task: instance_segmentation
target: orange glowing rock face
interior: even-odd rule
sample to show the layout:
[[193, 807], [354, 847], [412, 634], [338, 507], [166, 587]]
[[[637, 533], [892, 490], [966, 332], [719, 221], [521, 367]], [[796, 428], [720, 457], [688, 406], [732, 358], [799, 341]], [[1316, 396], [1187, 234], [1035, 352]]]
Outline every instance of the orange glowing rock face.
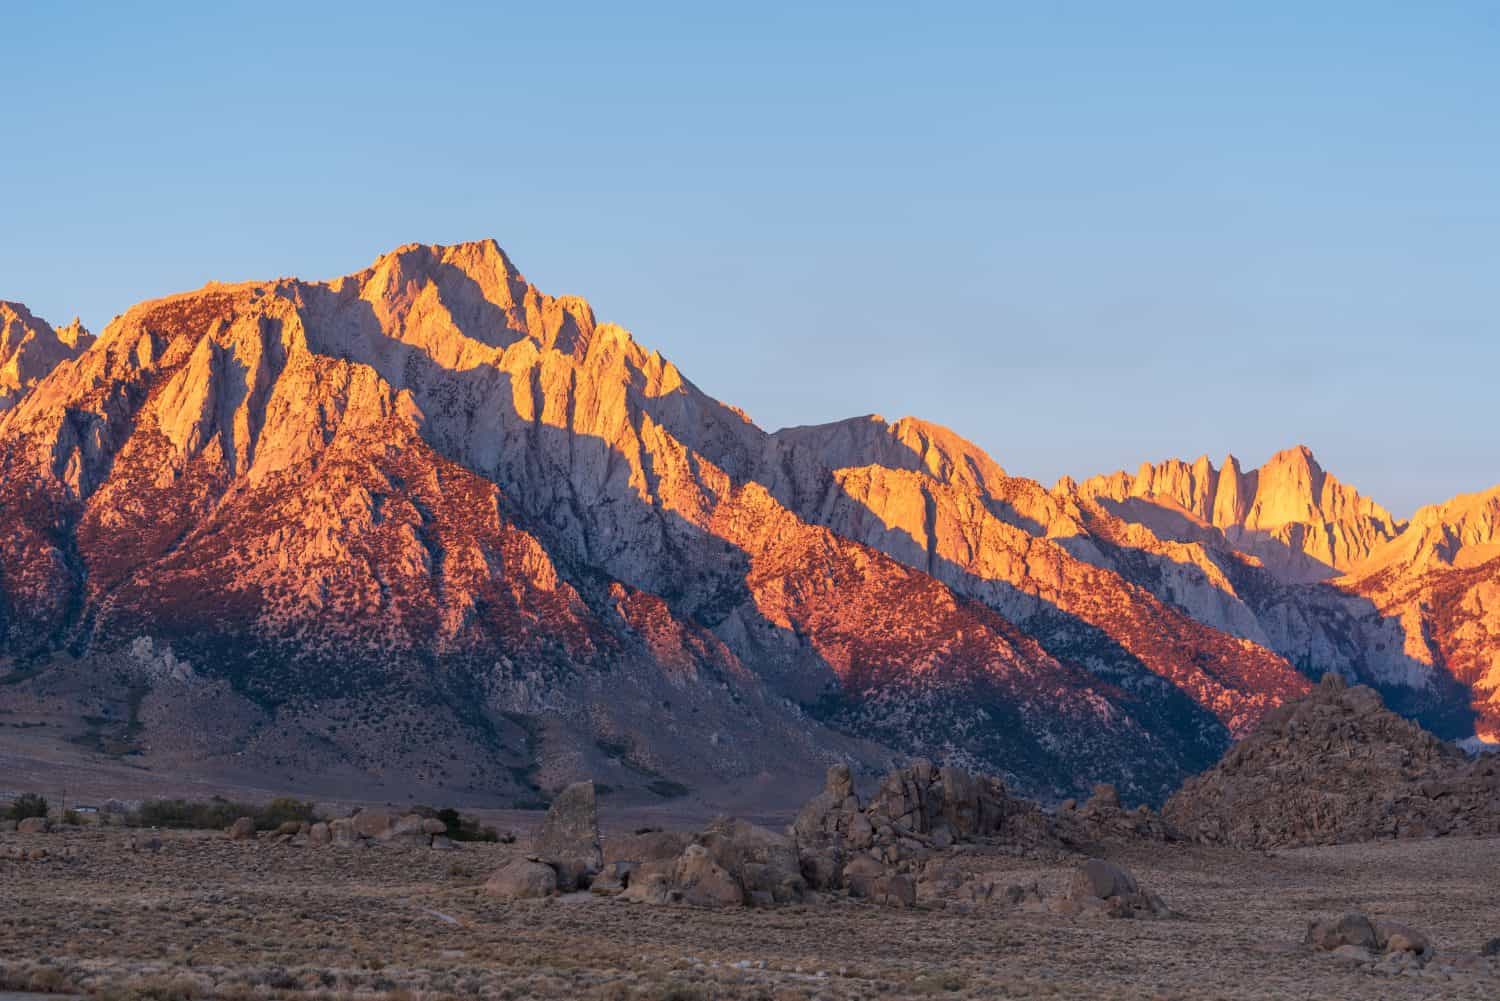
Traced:
[[[1403, 527], [1294, 449], [1256, 473], [1176, 463], [1050, 489], [1008, 474], [979, 448], [935, 424], [873, 417], [767, 434], [574, 297], [549, 297], [530, 285], [493, 241], [446, 247], [404, 246], [343, 279], [216, 285], [132, 307], [88, 346], [82, 333], [0, 413], [0, 570], [5, 652], [26, 657], [65, 647], [87, 658], [160, 641], [285, 717], [398, 691], [487, 734], [527, 718], [581, 770], [600, 747], [631, 747], [638, 774], [817, 773], [829, 757], [880, 762], [895, 749], [1003, 772], [1030, 789], [1063, 791], [1105, 779], [1154, 798], [1309, 683], [1293, 664], [1337, 669], [1416, 692], [1451, 663], [1481, 663], [1489, 636], [1470, 624], [1434, 627], [1455, 646], [1410, 655], [1411, 625], [1395, 586], [1322, 581], [1401, 542]], [[1476, 584], [1454, 601], [1493, 617], [1493, 596]], [[1456, 568], [1486, 553], [1477, 528]], [[1478, 693], [1490, 676], [1466, 667]]]
[[59, 364], [80, 354], [93, 344], [94, 338], [77, 319], [63, 328], [55, 329], [44, 320], [33, 316], [23, 304], [0, 300], [0, 411], [7, 409]]

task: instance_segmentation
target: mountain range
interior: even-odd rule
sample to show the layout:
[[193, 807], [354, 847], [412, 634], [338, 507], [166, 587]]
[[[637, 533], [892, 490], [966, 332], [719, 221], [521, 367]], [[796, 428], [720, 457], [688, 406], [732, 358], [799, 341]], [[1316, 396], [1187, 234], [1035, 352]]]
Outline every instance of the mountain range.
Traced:
[[837, 760], [873, 772], [914, 754], [999, 774], [1030, 794], [1059, 799], [1108, 780], [1133, 801], [1156, 802], [1328, 671], [1377, 687], [1392, 707], [1449, 738], [1500, 738], [1500, 488], [1424, 508], [1406, 523], [1321, 468], [1308, 448], [1289, 448], [1257, 469], [1173, 460], [1050, 487], [1010, 474], [978, 447], [937, 424], [870, 416], [768, 433], [575, 297], [552, 297], [531, 286], [493, 240], [452, 246], [405, 245], [344, 278], [218, 284], [133, 306], [94, 338], [77, 323], [56, 330], [17, 303], [0, 303], [0, 613], [0, 718], [59, 721], [76, 747], [162, 771], [338, 790], [406, 790], [425, 797], [523, 803], [582, 775], [621, 798], [713, 797], [724, 788], [791, 802]]

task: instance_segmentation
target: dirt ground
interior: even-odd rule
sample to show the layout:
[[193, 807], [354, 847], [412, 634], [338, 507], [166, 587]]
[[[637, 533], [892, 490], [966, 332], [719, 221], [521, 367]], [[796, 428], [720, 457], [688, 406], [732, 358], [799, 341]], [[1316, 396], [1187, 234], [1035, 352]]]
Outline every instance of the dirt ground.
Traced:
[[[643, 905], [584, 894], [528, 903], [498, 903], [482, 893], [484, 877], [525, 846], [468, 845], [455, 852], [387, 845], [315, 848], [227, 841], [222, 835], [167, 832], [160, 854], [131, 853], [124, 831], [86, 830], [37, 835], [0, 834], [0, 846], [46, 847], [48, 861], [0, 860], [0, 988], [75, 991], [106, 997], [473, 998], [764, 999], [946, 997], [1169, 998], [1486, 998], [1500, 997], [1500, 962], [1475, 959], [1484, 942], [1500, 933], [1500, 839], [1393, 842], [1259, 854], [1138, 846], [1113, 855], [1185, 917], [1160, 921], [1085, 919], [1011, 911], [1002, 907], [894, 910], [842, 898], [773, 910], [713, 911]], [[1353, 909], [1403, 922], [1428, 933], [1440, 954], [1420, 975], [1386, 976], [1298, 946], [1308, 919]], [[1028, 859], [985, 847], [965, 855], [964, 864], [1059, 888], [1077, 861]]]

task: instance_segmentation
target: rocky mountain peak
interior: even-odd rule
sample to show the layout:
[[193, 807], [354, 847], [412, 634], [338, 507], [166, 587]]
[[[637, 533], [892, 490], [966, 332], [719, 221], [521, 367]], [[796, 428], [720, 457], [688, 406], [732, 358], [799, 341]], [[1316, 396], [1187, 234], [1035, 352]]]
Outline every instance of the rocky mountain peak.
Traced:
[[77, 318], [59, 330], [36, 316], [22, 303], [0, 300], [0, 410], [4, 410], [15, 404], [23, 395], [61, 363], [78, 356], [93, 344], [94, 338]]
[[1361, 562], [1377, 546], [1396, 536], [1403, 526], [1388, 511], [1324, 471], [1308, 446], [1299, 445], [1276, 453], [1260, 467], [1246, 473], [1232, 454], [1218, 470], [1204, 455], [1191, 464], [1178, 459], [1143, 464], [1133, 477], [1122, 472], [1092, 478], [1079, 486], [1080, 496], [1109, 502], [1113, 513], [1177, 541], [1201, 541], [1204, 526], [1219, 530], [1228, 546], [1254, 558], [1287, 581], [1310, 581], [1331, 578]]

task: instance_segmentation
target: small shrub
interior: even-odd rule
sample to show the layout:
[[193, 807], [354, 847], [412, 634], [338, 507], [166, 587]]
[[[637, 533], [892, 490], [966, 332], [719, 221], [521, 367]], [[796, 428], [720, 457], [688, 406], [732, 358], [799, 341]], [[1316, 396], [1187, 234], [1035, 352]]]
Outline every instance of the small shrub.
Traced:
[[40, 817], [45, 818], [48, 814], [49, 804], [43, 796], [33, 793], [23, 793], [12, 802], [9, 809], [9, 818], [18, 821], [34, 817]]
[[73, 826], [80, 826], [82, 822], [81, 816], [74, 810], [69, 809], [64, 811], [61, 817], [62, 824]]
[[442, 821], [446, 825], [448, 837], [453, 841], [476, 842], [499, 842], [499, 835], [493, 827], [481, 826], [476, 818], [464, 815], [454, 808], [449, 807], [433, 811], [418, 811]]
[[316, 818], [315, 804], [310, 801], [303, 801], [288, 797], [279, 797], [274, 799], [261, 810], [251, 814], [256, 817], [257, 827], [264, 829], [273, 829], [288, 821], [313, 823]]

